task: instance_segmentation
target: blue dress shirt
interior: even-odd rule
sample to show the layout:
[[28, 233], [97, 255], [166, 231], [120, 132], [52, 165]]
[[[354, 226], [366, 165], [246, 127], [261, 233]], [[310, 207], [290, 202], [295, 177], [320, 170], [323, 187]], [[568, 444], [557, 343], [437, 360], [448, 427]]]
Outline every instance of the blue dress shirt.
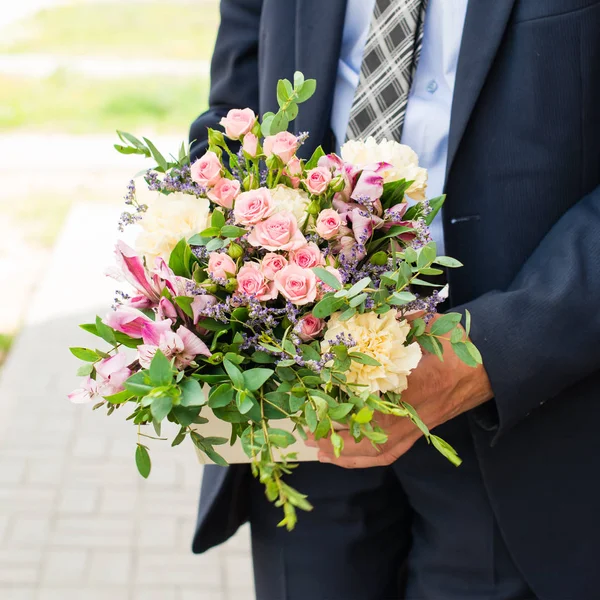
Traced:
[[[429, 0], [425, 22], [423, 48], [409, 97], [401, 142], [410, 146], [419, 155], [420, 165], [428, 169], [428, 197], [432, 198], [442, 194], [444, 186], [451, 108], [457, 64], [468, 0]], [[331, 122], [332, 129], [340, 145], [345, 139], [350, 111], [359, 78], [363, 53], [376, 0], [348, 0], [345, 18], [340, 59], [338, 67]], [[441, 219], [438, 215], [432, 227], [432, 234], [438, 245], [438, 254], [444, 254], [444, 243]]]

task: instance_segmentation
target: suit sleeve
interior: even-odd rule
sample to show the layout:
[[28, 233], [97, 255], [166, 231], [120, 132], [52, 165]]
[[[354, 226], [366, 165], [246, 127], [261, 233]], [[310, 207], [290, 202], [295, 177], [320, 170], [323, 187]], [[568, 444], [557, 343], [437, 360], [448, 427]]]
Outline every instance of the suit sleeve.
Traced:
[[462, 313], [467, 308], [473, 316], [471, 337], [482, 353], [484, 364], [490, 378], [495, 399], [474, 410], [475, 419], [486, 429], [495, 432], [492, 444], [509, 428], [529, 415], [534, 409], [600, 369], [600, 187], [572, 207], [547, 234], [506, 291], [493, 291], [456, 309]]
[[203, 153], [208, 146], [207, 127], [215, 128], [220, 120], [230, 109], [250, 107], [258, 113], [259, 97], [258, 55], [260, 18], [263, 0], [221, 0], [220, 7], [221, 20], [211, 64], [211, 85], [209, 97], [209, 109], [198, 117], [191, 125], [189, 137], [192, 161]]

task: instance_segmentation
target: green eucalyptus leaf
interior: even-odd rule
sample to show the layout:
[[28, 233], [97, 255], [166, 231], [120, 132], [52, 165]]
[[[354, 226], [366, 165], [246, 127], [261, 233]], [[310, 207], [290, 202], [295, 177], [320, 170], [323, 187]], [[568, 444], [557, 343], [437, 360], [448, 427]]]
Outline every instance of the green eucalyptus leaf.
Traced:
[[268, 428], [267, 431], [269, 441], [273, 446], [281, 448], [286, 448], [291, 445], [295, 443], [296, 439], [291, 433], [282, 429]]
[[224, 383], [212, 389], [209, 396], [208, 405], [212, 408], [220, 408], [229, 405], [233, 399], [234, 395], [234, 391], [230, 383]]
[[185, 407], [196, 406], [203, 406], [208, 401], [198, 381], [192, 378], [186, 378], [179, 384], [182, 392], [180, 404]]
[[328, 271], [324, 268], [320, 267], [313, 267], [312, 270], [315, 275], [319, 279], [324, 283], [330, 287], [335, 290], [340, 290], [343, 286], [336, 276]]
[[153, 418], [159, 423], [168, 415], [171, 410], [173, 406], [173, 402], [171, 396], [166, 394], [162, 394], [153, 398], [150, 407]]
[[255, 391], [261, 388], [275, 372], [273, 369], [263, 368], [254, 368], [243, 372], [243, 377], [246, 388], [251, 391]]
[[136, 448], [135, 457], [136, 465], [139, 472], [144, 478], [148, 478], [151, 470], [151, 460], [148, 451], [145, 447], [140, 444], [138, 444]]
[[72, 347], [68, 350], [77, 358], [86, 362], [94, 362], [100, 359], [100, 356], [93, 350], [81, 347]]
[[156, 387], [169, 385], [173, 379], [173, 370], [170, 362], [160, 350], [157, 350], [150, 364], [149, 373], [150, 383]]
[[461, 262], [451, 257], [445, 256], [439, 256], [435, 259], [434, 263], [449, 268], [458, 268], [464, 266]]
[[315, 92], [317, 84], [316, 79], [308, 79], [304, 81], [304, 82], [298, 92], [297, 102], [300, 103], [307, 101]]
[[462, 319], [462, 315], [459, 313], [446, 313], [435, 320], [432, 325], [430, 331], [432, 335], [439, 336], [443, 335], [447, 333], [458, 325]]

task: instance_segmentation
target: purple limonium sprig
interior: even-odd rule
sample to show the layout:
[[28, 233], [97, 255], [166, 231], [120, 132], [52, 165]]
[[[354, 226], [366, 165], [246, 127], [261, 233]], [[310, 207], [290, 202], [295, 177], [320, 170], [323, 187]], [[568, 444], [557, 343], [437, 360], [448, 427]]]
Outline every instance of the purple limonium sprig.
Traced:
[[143, 213], [147, 211], [148, 208], [146, 204], [141, 204], [137, 201], [136, 192], [136, 188], [134, 180], [131, 179], [127, 187], [127, 192], [124, 197], [124, 201], [126, 205], [135, 207], [135, 212], [125, 211], [121, 213], [118, 225], [119, 232], [123, 232], [126, 226], [131, 225], [142, 219]]
[[297, 139], [299, 145], [303, 145], [305, 143], [309, 136], [309, 132], [307, 131], [303, 131], [305, 132], [299, 132]]

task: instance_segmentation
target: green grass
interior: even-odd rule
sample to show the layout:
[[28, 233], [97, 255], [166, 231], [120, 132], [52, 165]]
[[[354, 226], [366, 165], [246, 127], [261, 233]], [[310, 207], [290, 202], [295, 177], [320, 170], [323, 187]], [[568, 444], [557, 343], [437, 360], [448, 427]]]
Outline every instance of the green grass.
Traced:
[[11, 346], [14, 340], [15, 334], [8, 334], [0, 333], [0, 366], [2, 365], [8, 355]]
[[57, 132], [77, 134], [92, 133], [112, 133], [117, 129], [133, 130], [150, 129], [157, 133], [176, 132], [185, 137], [192, 120], [207, 107], [208, 83], [206, 79], [190, 80], [174, 78], [168, 81], [160, 78], [113, 79], [90, 79], [65, 72], [57, 72], [51, 77], [39, 80], [22, 77], [0, 76], [0, 87], [2, 98], [0, 105], [0, 132], [16, 129], [39, 132]]
[[198, 0], [194, 2], [159, 2], [137, 3], [100, 2], [61, 6], [42, 10], [8, 30], [0, 32], [0, 52], [18, 53], [35, 52], [75, 55], [98, 55], [124, 57], [144, 57], [201, 60], [210, 58], [214, 44], [219, 21], [217, 0]]

